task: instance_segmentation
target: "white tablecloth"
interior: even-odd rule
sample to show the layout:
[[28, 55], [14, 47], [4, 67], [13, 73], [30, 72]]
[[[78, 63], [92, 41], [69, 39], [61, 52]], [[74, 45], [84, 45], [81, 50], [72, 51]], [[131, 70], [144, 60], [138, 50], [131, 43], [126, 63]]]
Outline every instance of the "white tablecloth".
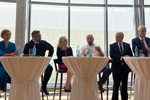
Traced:
[[1, 57], [1, 62], [7, 72], [10, 76], [12, 80], [11, 83], [11, 87], [9, 96], [9, 100], [41, 100], [40, 97], [40, 91], [39, 84], [38, 80], [47, 67], [51, 59], [52, 58], [44, 57]]
[[150, 58], [142, 58], [128, 57], [123, 59], [125, 59], [125, 61], [135, 74], [136, 74], [134, 88], [134, 100], [150, 100]]
[[100, 98], [99, 99], [98, 87], [97, 78], [97, 74], [102, 70], [109, 60], [109, 58], [103, 57], [63, 57], [63, 61], [65, 64], [75, 77], [74, 76], [73, 86], [71, 91], [70, 100], [99, 100]]

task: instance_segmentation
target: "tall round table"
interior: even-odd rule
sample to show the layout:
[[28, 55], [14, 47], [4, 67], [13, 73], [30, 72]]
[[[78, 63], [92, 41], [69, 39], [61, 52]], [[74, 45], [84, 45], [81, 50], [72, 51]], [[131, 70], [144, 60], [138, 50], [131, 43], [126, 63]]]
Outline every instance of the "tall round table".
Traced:
[[47, 67], [51, 59], [52, 58], [46, 57], [1, 57], [0, 59], [3, 66], [11, 78], [11, 85], [9, 97], [9, 100], [41, 100], [40, 95], [40, 91], [39, 84], [38, 80]]
[[131, 57], [128, 57], [124, 58], [125, 61], [134, 73], [136, 74], [134, 88], [134, 100], [150, 100], [150, 58], [138, 57], [139, 58]]
[[62, 57], [63, 61], [68, 68], [71, 72], [73, 74], [74, 74], [73, 86], [71, 91], [70, 100], [100, 100], [98, 90], [97, 75], [104, 67], [104, 66], [108, 63], [109, 59], [108, 57]]

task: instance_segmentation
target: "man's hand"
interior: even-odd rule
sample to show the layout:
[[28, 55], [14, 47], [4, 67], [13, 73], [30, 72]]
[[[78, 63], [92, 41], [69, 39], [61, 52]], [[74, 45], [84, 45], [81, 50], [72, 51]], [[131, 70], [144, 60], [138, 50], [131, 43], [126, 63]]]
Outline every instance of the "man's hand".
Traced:
[[147, 51], [150, 51], [150, 47], [147, 47]]
[[101, 52], [100, 46], [95, 46], [96, 51]]
[[124, 57], [131, 57], [128, 55], [124, 55], [126, 56], [122, 56], [122, 59], [124, 59]]

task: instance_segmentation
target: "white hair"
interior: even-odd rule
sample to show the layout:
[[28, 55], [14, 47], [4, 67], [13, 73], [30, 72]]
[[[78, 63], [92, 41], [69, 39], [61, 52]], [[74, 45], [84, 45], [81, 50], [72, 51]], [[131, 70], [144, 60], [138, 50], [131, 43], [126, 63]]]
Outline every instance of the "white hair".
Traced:
[[118, 34], [122, 36], [123, 38], [124, 36], [123, 32], [117, 32], [116, 35]]
[[143, 25], [141, 25], [138, 27], [138, 31], [142, 29], [140, 28], [145, 28], [145, 29], [147, 28]]

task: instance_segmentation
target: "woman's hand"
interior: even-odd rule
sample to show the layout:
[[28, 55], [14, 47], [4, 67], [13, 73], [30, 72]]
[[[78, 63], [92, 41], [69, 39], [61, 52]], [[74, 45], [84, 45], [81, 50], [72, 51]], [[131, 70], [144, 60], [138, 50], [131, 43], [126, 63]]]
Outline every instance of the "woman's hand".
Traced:
[[16, 50], [14, 53], [10, 54], [6, 54], [3, 56], [17, 56], [18, 55], [18, 51]]
[[17, 56], [18, 55], [18, 51], [17, 50], [11, 55], [13, 56]]

